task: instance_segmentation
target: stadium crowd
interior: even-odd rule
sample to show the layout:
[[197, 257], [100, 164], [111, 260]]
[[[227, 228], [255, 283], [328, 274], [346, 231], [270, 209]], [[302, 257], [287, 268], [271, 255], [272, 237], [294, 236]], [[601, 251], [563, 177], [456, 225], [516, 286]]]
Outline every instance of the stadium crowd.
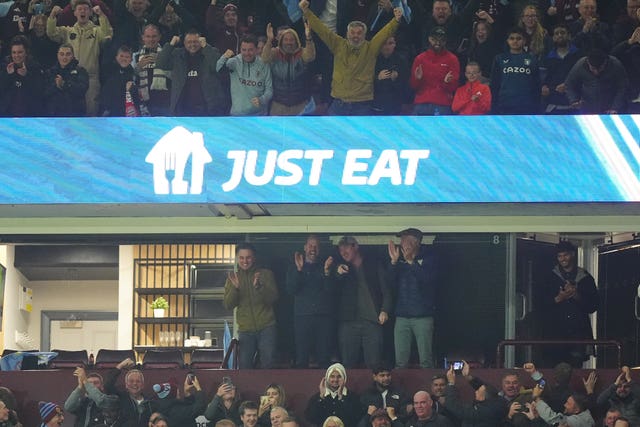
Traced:
[[[256, 401], [243, 399], [233, 380], [233, 371], [223, 371], [221, 382], [213, 384], [209, 398], [195, 372], [188, 373], [182, 384], [178, 384], [173, 373], [163, 382], [145, 386], [145, 375], [131, 359], [125, 359], [115, 368], [101, 374], [81, 366], [72, 371], [78, 383], [68, 394], [65, 401], [38, 402], [41, 427], [62, 427], [66, 413], [74, 414], [74, 427], [174, 427], [295, 427], [301, 425], [324, 427], [395, 427], [464, 426], [509, 427], [514, 426], [627, 427], [640, 425], [640, 390], [626, 365], [619, 371], [613, 383], [596, 386], [598, 375], [595, 370], [578, 379], [580, 386], [576, 387], [575, 374], [569, 364], [559, 363], [547, 378], [531, 363], [526, 363], [520, 371], [505, 371], [498, 383], [494, 385], [478, 377], [465, 361], [435, 375], [416, 390], [406, 390], [393, 381], [395, 371], [383, 365], [372, 368], [370, 386], [357, 389], [347, 386], [348, 370], [340, 363], [331, 364], [321, 379], [314, 394], [303, 396], [303, 401], [294, 407], [287, 401], [285, 388], [276, 382], [268, 384]], [[7, 427], [21, 426], [17, 400], [12, 391], [0, 386], [0, 424]], [[64, 400], [65, 392], [61, 390], [55, 397]]]
[[[627, 366], [621, 369], [613, 384], [600, 385], [596, 394], [597, 373], [593, 371], [577, 382], [573, 379], [573, 367], [581, 367], [592, 353], [585, 346], [567, 345], [545, 351], [543, 364], [553, 361], [553, 375], [546, 379], [533, 363], [526, 363], [521, 371], [505, 371], [498, 385], [479, 378], [465, 360], [445, 361], [445, 369], [417, 390], [404, 390], [393, 383], [389, 356], [395, 354], [395, 368], [409, 368], [412, 343], [416, 344], [419, 367], [434, 369], [432, 342], [437, 301], [438, 259], [430, 245], [424, 245], [422, 231], [410, 227], [399, 232], [400, 244], [388, 241], [386, 261], [364, 250], [353, 236], [342, 236], [337, 245], [337, 254], [324, 257], [318, 236], [308, 235], [301, 252], [295, 252], [286, 276], [286, 292], [293, 296], [295, 368], [310, 368], [310, 359], [326, 371], [312, 396], [305, 396], [306, 408], [296, 407], [298, 423], [320, 427], [549, 426], [593, 427], [602, 417], [606, 426], [640, 426], [640, 393]], [[76, 415], [75, 427], [119, 426], [268, 427], [296, 427], [294, 414], [289, 412], [284, 387], [274, 382], [268, 385], [258, 402], [243, 401], [231, 378], [224, 376], [209, 404], [196, 373], [188, 374], [181, 389], [173, 380], [153, 385], [153, 396], [135, 362], [127, 357], [102, 377], [98, 372], [87, 372], [85, 365], [74, 369], [77, 385], [65, 402], [63, 409]], [[236, 245], [237, 270], [227, 274], [223, 302], [226, 308], [236, 310], [240, 369], [273, 368], [277, 347], [274, 305], [279, 297], [272, 270], [258, 266], [256, 248], [244, 241]], [[597, 292], [593, 276], [576, 264], [576, 248], [566, 240], [556, 245], [556, 265], [543, 283], [536, 284], [536, 306], [545, 316], [543, 334], [556, 341], [592, 337], [589, 315], [597, 309]], [[372, 372], [373, 385], [365, 391], [347, 387], [348, 369], [361, 367], [363, 362]], [[60, 427], [65, 417], [61, 403], [41, 402], [39, 408], [44, 427]], [[18, 418], [16, 401], [10, 394], [0, 396], [7, 410], [0, 410], [1, 427], [15, 427]], [[385, 339], [384, 326], [393, 323], [393, 340]], [[473, 400], [459, 397], [473, 390]], [[122, 376], [124, 387], [117, 387]]]
[[0, 117], [149, 116], [346, 115], [553, 114], [599, 114], [636, 113], [640, 107], [640, 0], [310, 0], [71, 0], [13, 0], [0, 2], [1, 48], [5, 60], [0, 70]]

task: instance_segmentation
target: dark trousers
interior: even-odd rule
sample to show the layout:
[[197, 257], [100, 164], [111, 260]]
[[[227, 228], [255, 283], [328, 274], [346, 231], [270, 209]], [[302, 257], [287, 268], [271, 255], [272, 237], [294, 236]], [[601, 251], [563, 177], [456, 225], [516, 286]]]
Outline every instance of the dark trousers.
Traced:
[[383, 337], [383, 330], [380, 324], [361, 319], [353, 321], [344, 321], [340, 324], [339, 331], [339, 339], [342, 364], [347, 368], [354, 368], [358, 363], [363, 350], [365, 364], [368, 368], [372, 368], [380, 364], [382, 359]]
[[308, 368], [310, 355], [314, 349], [315, 351], [316, 360], [320, 368], [325, 368], [329, 366], [332, 323], [330, 316], [326, 315], [301, 315], [295, 317], [294, 331], [295, 335], [295, 347], [296, 351], [295, 364], [296, 368]]

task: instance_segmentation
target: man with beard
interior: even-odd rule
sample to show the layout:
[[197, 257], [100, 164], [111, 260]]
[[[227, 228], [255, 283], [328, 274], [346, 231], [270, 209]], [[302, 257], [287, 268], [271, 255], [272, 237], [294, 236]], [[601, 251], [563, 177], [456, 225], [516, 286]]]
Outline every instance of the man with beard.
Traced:
[[[598, 295], [594, 278], [585, 270], [577, 266], [576, 259], [576, 247], [568, 241], [562, 241], [556, 247], [557, 264], [553, 269], [545, 282], [534, 288], [534, 293], [536, 309], [540, 316], [543, 338], [556, 340], [587, 339], [593, 338], [589, 315], [597, 310], [598, 302]], [[544, 354], [548, 366], [554, 366], [560, 362], [566, 362], [575, 367], [580, 367], [587, 356], [584, 345], [557, 345], [545, 348]]]
[[316, 361], [321, 368], [328, 366], [331, 353], [330, 349], [331, 339], [334, 335], [335, 325], [331, 316], [332, 310], [331, 293], [328, 289], [325, 282], [327, 278], [324, 273], [324, 263], [320, 258], [320, 242], [318, 237], [310, 234], [305, 242], [303, 250], [304, 254], [297, 251], [294, 255], [294, 264], [289, 268], [286, 279], [287, 292], [294, 297], [295, 367], [300, 368], [308, 368], [310, 352], [315, 349]]
[[[418, 115], [452, 115], [451, 107], [455, 91], [459, 83], [460, 66], [457, 57], [446, 49], [447, 35], [443, 27], [434, 27], [429, 36], [430, 48], [416, 57], [413, 64], [410, 79], [410, 85], [416, 91], [413, 114]], [[421, 355], [421, 361], [422, 367], [431, 367], [432, 362], [424, 359], [427, 355]]]
[[567, 114], [571, 113], [569, 102], [566, 95], [566, 88], [565, 81], [570, 71], [582, 54], [572, 42], [570, 32], [566, 24], [555, 25], [553, 32], [553, 39], [554, 47], [549, 53], [544, 61], [547, 72], [543, 81], [542, 91], [543, 101], [546, 104], [545, 113], [556, 114]]
[[407, 414], [411, 412], [412, 408], [410, 398], [404, 391], [392, 385], [392, 373], [390, 369], [382, 365], [378, 365], [372, 369], [373, 384], [361, 397], [361, 405], [367, 410], [367, 414], [360, 424], [366, 425], [366, 421], [373, 420], [376, 412], [382, 410], [392, 421], [399, 420], [403, 423], [407, 418]]
[[274, 305], [279, 296], [273, 273], [265, 268], [257, 268], [256, 263], [256, 251], [253, 245], [243, 242], [236, 246], [237, 271], [230, 272], [225, 284], [223, 304], [225, 308], [230, 310], [236, 308], [236, 317], [238, 325], [239, 339], [242, 349], [239, 356], [239, 369], [252, 369], [255, 352], [259, 353], [260, 367], [266, 369], [273, 368], [277, 332]]
[[170, 42], [166, 44], [158, 54], [156, 61], [156, 67], [171, 72], [172, 83], [171, 88], [170, 113], [179, 116], [208, 116], [221, 114], [223, 105], [223, 95], [219, 79], [216, 70], [216, 63], [220, 56], [219, 51], [205, 42], [206, 41], [197, 31], [193, 30], [186, 33], [184, 37], [184, 48], [177, 48], [181, 38], [175, 35]]
[[618, 411], [618, 416], [622, 416], [631, 421], [631, 425], [640, 425], [640, 387], [636, 382], [632, 381], [630, 367], [623, 366], [620, 373], [613, 384], [601, 392], [596, 401], [598, 407], [608, 407], [609, 411]]
[[301, 45], [297, 32], [289, 28], [279, 33], [277, 47], [271, 48], [274, 37], [274, 32], [271, 24], [267, 24], [267, 40], [261, 56], [263, 62], [270, 65], [271, 69], [273, 86], [273, 99], [270, 110], [270, 115], [281, 116], [298, 115], [303, 112], [310, 99], [309, 81], [309, 71], [308, 64], [315, 59], [315, 45], [312, 38], [309, 25], [305, 22], [305, 31], [306, 43], [304, 49]]
[[333, 99], [328, 111], [330, 115], [365, 115], [370, 114], [370, 104], [374, 97], [373, 83], [376, 59], [383, 44], [396, 31], [403, 16], [402, 8], [394, 8], [394, 18], [377, 33], [370, 41], [366, 41], [367, 25], [360, 21], [352, 21], [347, 28], [346, 40], [331, 31], [309, 8], [309, 0], [302, 0], [299, 5], [311, 27], [328, 47], [334, 57], [331, 95]]

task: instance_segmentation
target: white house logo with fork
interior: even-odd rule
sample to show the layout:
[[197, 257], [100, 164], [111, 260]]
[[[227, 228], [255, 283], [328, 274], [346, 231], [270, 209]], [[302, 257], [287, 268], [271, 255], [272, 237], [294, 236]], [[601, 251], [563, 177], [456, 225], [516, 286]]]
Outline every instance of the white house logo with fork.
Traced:
[[[154, 194], [201, 194], [204, 180], [204, 165], [211, 162], [212, 158], [204, 145], [203, 134], [199, 132], [191, 132], [181, 126], [177, 126], [162, 137], [154, 146], [148, 154], [145, 161], [153, 165]], [[184, 180], [185, 168], [191, 156], [191, 172], [190, 181]]]

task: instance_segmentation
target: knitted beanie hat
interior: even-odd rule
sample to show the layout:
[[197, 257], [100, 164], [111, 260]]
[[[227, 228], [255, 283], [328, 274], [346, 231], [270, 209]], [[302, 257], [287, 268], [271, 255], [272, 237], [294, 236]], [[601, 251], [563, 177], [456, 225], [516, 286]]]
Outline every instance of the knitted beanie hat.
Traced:
[[51, 402], [44, 402], [40, 401], [39, 404], [39, 411], [43, 424], [46, 424], [54, 418], [58, 414], [62, 412], [60, 406], [55, 403]]

